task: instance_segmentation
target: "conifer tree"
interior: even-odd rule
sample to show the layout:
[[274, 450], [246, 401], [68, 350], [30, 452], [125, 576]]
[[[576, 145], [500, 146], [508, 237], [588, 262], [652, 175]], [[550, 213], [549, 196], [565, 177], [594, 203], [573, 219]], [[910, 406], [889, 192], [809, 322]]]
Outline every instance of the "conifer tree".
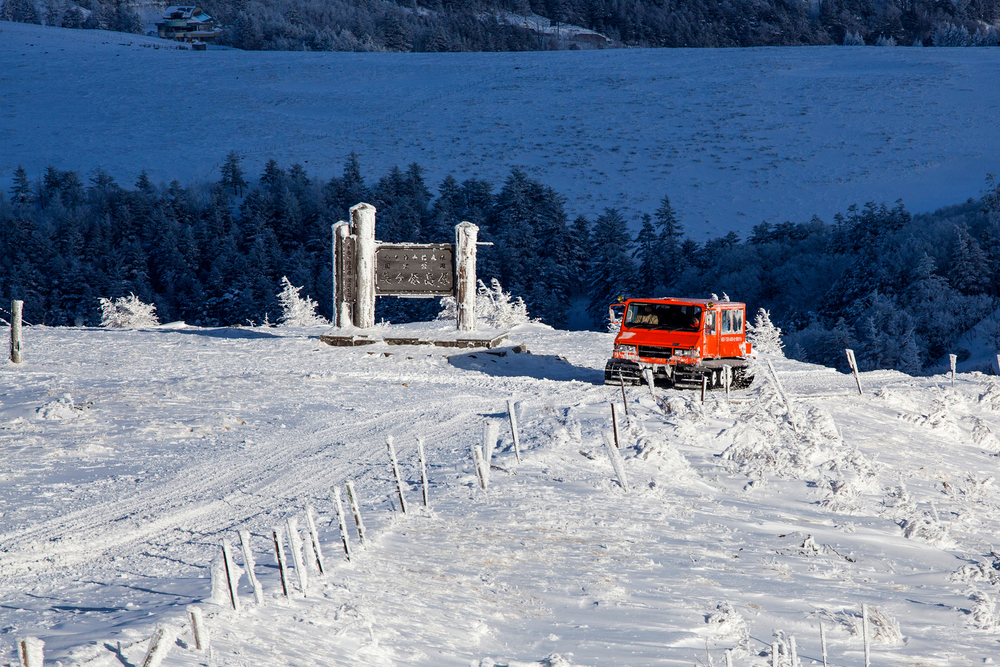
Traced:
[[589, 304], [587, 310], [595, 327], [601, 327], [607, 316], [607, 307], [619, 297], [629, 295], [635, 283], [635, 272], [631, 257], [632, 240], [628, 232], [625, 219], [616, 208], [606, 208], [603, 214], [596, 218], [591, 234], [590, 253], [591, 258], [588, 285]]

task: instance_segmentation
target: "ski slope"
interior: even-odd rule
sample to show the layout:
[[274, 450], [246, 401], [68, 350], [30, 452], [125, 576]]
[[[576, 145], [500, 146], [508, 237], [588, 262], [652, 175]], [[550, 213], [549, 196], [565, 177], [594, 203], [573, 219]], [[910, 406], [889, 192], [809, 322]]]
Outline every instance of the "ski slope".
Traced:
[[653, 211], [668, 194], [690, 237], [701, 241], [733, 230], [744, 236], [759, 222], [807, 222], [815, 213], [827, 222], [854, 203], [903, 201], [910, 211], [921, 212], [979, 197], [986, 174], [1000, 172], [1000, 128], [992, 111], [1000, 106], [1000, 49], [835, 47], [768, 49], [624, 50], [478, 54], [374, 54], [176, 50], [165, 41], [147, 37], [0, 23], [0, 183], [7, 184], [19, 164], [35, 179], [49, 165], [88, 173], [99, 166], [130, 185], [144, 168], [156, 182], [216, 179], [225, 154], [237, 150], [253, 178], [270, 157], [286, 167], [301, 162], [311, 175], [325, 179], [340, 174], [345, 157], [354, 150], [372, 184], [394, 165], [421, 164], [434, 191], [445, 176], [488, 178], [498, 186], [516, 165], [568, 197], [568, 213], [594, 215], [610, 205], [622, 208], [631, 219]]
[[[875, 614], [872, 665], [971, 665], [996, 660], [1000, 628], [996, 609], [1000, 496], [995, 481], [1000, 423], [1000, 382], [980, 374], [912, 378], [889, 370], [862, 374], [863, 397], [849, 375], [782, 359], [773, 360], [792, 405], [790, 414], [765, 376], [731, 397], [635, 387], [623, 393], [602, 383], [612, 335], [524, 325], [511, 332], [511, 345], [491, 352], [410, 346], [328, 347], [317, 340], [323, 328], [202, 329], [179, 324], [144, 330], [28, 327], [24, 336], [25, 364], [0, 364], [0, 444], [6, 461], [0, 476], [0, 663], [16, 661], [15, 640], [30, 635], [46, 641], [46, 664], [101, 666], [141, 665], [153, 633], [161, 626], [176, 636], [162, 665], [592, 665], [721, 665], [729, 649], [736, 665], [770, 665], [772, 642], [778, 642], [782, 666], [794, 635], [802, 664], [821, 663], [819, 631], [826, 632], [830, 665], [864, 665], [859, 615], [864, 602]], [[305, 597], [292, 570], [290, 599], [282, 596], [270, 530], [293, 517], [305, 531], [304, 506], [315, 507], [327, 573], [309, 567]], [[223, 537], [238, 545], [238, 530], [249, 530], [266, 601], [256, 605], [246, 575], [240, 581], [241, 613], [211, 584]], [[330, 491], [351, 479], [368, 533], [363, 550], [349, 522], [354, 558], [345, 560]], [[470, 460], [488, 419], [500, 422], [500, 438], [485, 494]], [[609, 402], [617, 402], [627, 493], [615, 476], [604, 440], [611, 430]], [[202, 608], [211, 637], [211, 654], [195, 651], [186, 611], [189, 604]], [[400, 458], [409, 513], [401, 515], [385, 443], [391, 434]], [[430, 505], [421, 506], [416, 437], [426, 438]], [[507, 399], [517, 402], [522, 460], [517, 463], [505, 415]]]

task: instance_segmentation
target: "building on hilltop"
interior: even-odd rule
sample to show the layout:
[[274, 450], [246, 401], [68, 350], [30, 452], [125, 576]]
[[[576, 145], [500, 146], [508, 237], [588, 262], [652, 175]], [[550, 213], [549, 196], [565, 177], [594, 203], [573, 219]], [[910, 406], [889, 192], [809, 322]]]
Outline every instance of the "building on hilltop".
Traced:
[[216, 28], [214, 19], [206, 13], [202, 8], [194, 6], [171, 6], [166, 9], [163, 16], [163, 21], [156, 23], [159, 37], [169, 39], [186, 42], [213, 42], [221, 33], [221, 29]]

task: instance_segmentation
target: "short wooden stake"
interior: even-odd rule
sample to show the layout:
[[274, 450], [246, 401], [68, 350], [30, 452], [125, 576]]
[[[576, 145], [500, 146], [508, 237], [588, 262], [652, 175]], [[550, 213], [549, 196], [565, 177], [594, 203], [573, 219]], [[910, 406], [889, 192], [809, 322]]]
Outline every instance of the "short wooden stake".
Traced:
[[618, 431], [618, 422], [617, 418], [616, 407], [614, 403], [611, 403], [612, 422], [614, 439], [614, 444], [616, 448], [620, 448], [620, 443]]
[[297, 518], [291, 517], [286, 519], [286, 529], [288, 533], [288, 538], [292, 553], [293, 562], [300, 590], [303, 596], [307, 596], [308, 580], [308, 574], [304, 562], [302, 552], [302, 540], [298, 529]]
[[339, 488], [334, 487], [333, 491], [335, 503], [335, 508], [341, 536], [346, 558], [349, 562], [351, 559], [351, 552], [345, 514], [343, 508]]
[[358, 497], [354, 488], [352, 481], [346, 481], [345, 484], [348, 496], [348, 500], [351, 506], [357, 528], [359, 538], [359, 542], [363, 548], [366, 548], [365, 537], [365, 530], [361, 515]]
[[404, 515], [408, 512], [403, 490], [403, 484], [400, 473], [394, 445], [394, 441], [393, 436], [389, 435], [386, 439], [391, 466], [396, 483], [401, 510]]
[[424, 444], [424, 437], [417, 437], [418, 459], [421, 479], [423, 504], [425, 507], [429, 506], [429, 487], [426, 469], [426, 460]]
[[827, 660], [827, 646], [825, 630], [824, 626], [820, 622], [820, 628], [821, 650], [823, 663], [823, 667], [828, 667]]
[[485, 468], [481, 452], [481, 448], [477, 445], [473, 445], [472, 449], [474, 464], [476, 468], [481, 487], [485, 493], [488, 489], [488, 473], [483, 470]]
[[706, 401], [707, 388], [708, 382], [708, 376], [703, 374], [702, 378], [701, 399], [702, 404]]
[[733, 667], [732, 656], [732, 649], [727, 649], [724, 654], [725, 662], [726, 667]]
[[312, 506], [307, 505], [305, 509], [308, 530], [310, 535], [311, 543], [315, 557], [318, 570], [321, 575], [325, 573], [324, 558], [322, 553], [320, 541], [313, 514], [314, 514]]
[[225, 570], [232, 609], [238, 613], [241, 611], [241, 603], [238, 594], [238, 582], [239, 580], [232, 557], [232, 550], [228, 540], [223, 538], [222, 546]]
[[33, 637], [24, 637], [19, 642], [19, 651], [22, 667], [43, 667], [44, 653], [44, 641]]
[[951, 384], [953, 388], [954, 386], [956, 373], [957, 355], [953, 354], [949, 354], [949, 358], [951, 371]]
[[272, 533], [282, 588], [283, 595], [287, 598], [290, 596], [290, 583], [288, 579], [287, 565], [283, 545], [283, 534], [281, 528], [274, 526]]
[[798, 434], [797, 424], [792, 409], [791, 403], [786, 394], [770, 359], [767, 359], [766, 362], [769, 369], [776, 389], [780, 397], [784, 403], [794, 432]]
[[244, 529], [239, 532], [244, 563], [247, 573], [248, 579], [252, 586], [254, 593], [255, 602], [259, 605], [264, 605], [264, 597], [262, 587], [255, 573], [255, 560], [252, 552], [250, 540], [250, 533]]
[[794, 636], [790, 636], [789, 639], [790, 649], [791, 667], [799, 667], [798, 664], [797, 650], [796, 641]]
[[726, 396], [727, 404], [730, 404], [730, 392], [732, 380], [732, 368], [727, 365], [723, 365], [723, 379]]
[[774, 641], [771, 646], [771, 652], [772, 650], [771, 656], [772, 660], [771, 661], [771, 667], [778, 667], [778, 642]]
[[[519, 435], [515, 405], [513, 400], [508, 399], [507, 401], [508, 415], [510, 424], [516, 460], [519, 464], [521, 461]], [[1000, 356], [998, 356], [998, 360], [1000, 360]]]
[[10, 358], [13, 363], [22, 363], [22, 323], [23, 301], [14, 299], [11, 303], [11, 329], [10, 352]]
[[864, 661], [865, 667], [870, 667], [870, 640], [869, 617], [868, 604], [862, 604], [862, 628], [864, 644]]
[[484, 463], [488, 470], [492, 464], [492, 457], [496, 448], [499, 435], [499, 424], [493, 420], [486, 420], [483, 433], [483, 453]]
[[859, 395], [863, 395], [862, 387], [860, 382], [859, 373], [854, 351], [848, 348], [845, 351], [849, 364], [856, 381], [857, 387], [859, 391]]
[[151, 640], [147, 653], [141, 667], [158, 667], [166, 656], [172, 643], [174, 638], [172, 633], [165, 627], [161, 626], [156, 631]]
[[621, 486], [626, 493], [629, 491], [629, 487], [622, 459], [617, 446], [611, 440], [605, 431], [604, 437], [606, 448], [614, 470]]
[[623, 375], [620, 371], [619, 375], [622, 397], [623, 395], [623, 402], [625, 409], [626, 417], [629, 417], [628, 406], [628, 402], [625, 390]]
[[192, 605], [187, 608], [190, 620], [195, 649], [207, 654], [209, 647], [209, 634], [204, 622], [202, 610], [198, 607]]

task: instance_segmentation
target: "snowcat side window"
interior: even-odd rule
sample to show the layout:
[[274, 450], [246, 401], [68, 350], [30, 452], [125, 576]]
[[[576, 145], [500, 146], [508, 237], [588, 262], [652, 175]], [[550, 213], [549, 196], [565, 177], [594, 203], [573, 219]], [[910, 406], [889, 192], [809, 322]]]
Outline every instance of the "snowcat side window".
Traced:
[[742, 310], [736, 310], [732, 312], [734, 316], [733, 329], [733, 333], [743, 333], [743, 314], [744, 314]]
[[732, 310], [725, 310], [720, 313], [721, 321], [721, 332], [724, 334], [730, 333], [732, 330]]
[[705, 327], [706, 333], [713, 336], [716, 332], [715, 323], [716, 325], [716, 313], [711, 311], [706, 313], [705, 320]]

